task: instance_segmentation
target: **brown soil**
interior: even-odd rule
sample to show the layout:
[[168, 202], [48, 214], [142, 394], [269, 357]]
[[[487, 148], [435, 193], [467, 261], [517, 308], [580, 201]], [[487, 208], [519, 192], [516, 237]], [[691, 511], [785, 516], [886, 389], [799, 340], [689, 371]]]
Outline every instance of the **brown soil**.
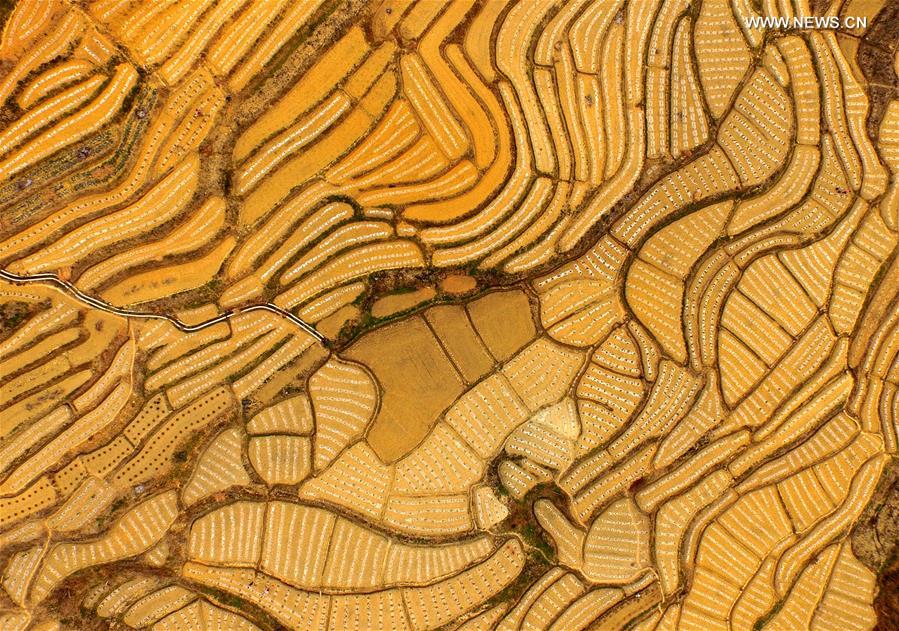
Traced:
[[866, 566], [878, 575], [879, 590], [875, 598], [874, 606], [878, 619], [877, 629], [884, 631], [896, 631], [899, 627], [899, 461], [895, 457], [885, 468], [877, 489], [854, 529], [851, 536], [853, 552]]
[[426, 435], [438, 417], [463, 391], [464, 383], [432, 332], [421, 317], [415, 317], [376, 330], [362, 337], [343, 353], [343, 357], [359, 361], [371, 368], [383, 391], [380, 408], [368, 434], [369, 443], [384, 463], [394, 462], [413, 449]]

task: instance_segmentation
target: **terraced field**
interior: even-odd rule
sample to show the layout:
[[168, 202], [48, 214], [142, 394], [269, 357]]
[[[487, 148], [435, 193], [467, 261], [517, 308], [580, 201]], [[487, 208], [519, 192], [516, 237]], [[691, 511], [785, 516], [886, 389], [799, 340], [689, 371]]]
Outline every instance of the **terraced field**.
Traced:
[[[711, 631], [899, 629], [899, 247], [899, 4], [885, 0], [19, 0], [0, 7], [0, 630], [502, 629]], [[793, 18], [832, 16], [840, 27], [807, 28]], [[786, 18], [785, 26], [757, 25], [758, 17]]]

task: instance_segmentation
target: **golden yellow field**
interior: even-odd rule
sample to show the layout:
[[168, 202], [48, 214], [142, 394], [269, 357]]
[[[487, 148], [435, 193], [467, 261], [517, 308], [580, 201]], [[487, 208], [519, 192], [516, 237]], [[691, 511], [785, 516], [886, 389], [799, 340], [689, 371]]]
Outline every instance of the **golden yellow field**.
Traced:
[[850, 631], [899, 628], [899, 7], [895, 0], [9, 0], [0, 9], [0, 630], [413, 630]]

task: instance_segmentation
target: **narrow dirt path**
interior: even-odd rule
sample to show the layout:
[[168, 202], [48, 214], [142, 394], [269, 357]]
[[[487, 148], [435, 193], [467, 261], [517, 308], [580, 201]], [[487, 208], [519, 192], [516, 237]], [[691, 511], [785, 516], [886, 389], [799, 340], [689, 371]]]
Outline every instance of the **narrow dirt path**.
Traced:
[[325, 346], [330, 346], [330, 341], [309, 324], [287, 311], [270, 303], [257, 304], [235, 310], [227, 311], [211, 319], [194, 325], [187, 324], [172, 316], [119, 308], [93, 296], [86, 294], [72, 284], [50, 273], [45, 273], [30, 275], [19, 275], [0, 269], [0, 278], [15, 284], [27, 284], [34, 283], [54, 285], [62, 289], [79, 301], [91, 307], [127, 318], [159, 319], [167, 321], [183, 332], [195, 332], [223, 321], [240, 314], [261, 310], [269, 311], [286, 319], [316, 339]]

